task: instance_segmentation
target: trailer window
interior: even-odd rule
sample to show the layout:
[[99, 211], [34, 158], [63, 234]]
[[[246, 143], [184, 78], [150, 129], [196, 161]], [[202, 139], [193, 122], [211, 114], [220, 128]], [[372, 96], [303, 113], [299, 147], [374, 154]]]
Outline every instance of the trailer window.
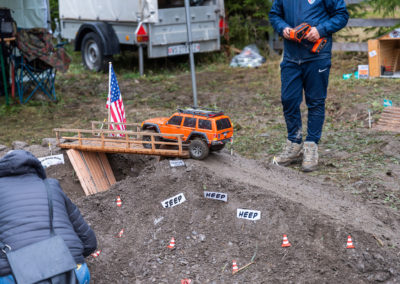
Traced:
[[186, 117], [185, 118], [183, 126], [189, 127], [193, 127], [193, 129], [196, 125], [196, 120], [198, 119], [194, 118]]
[[217, 126], [217, 130], [221, 130], [229, 128], [231, 128], [231, 124], [228, 118], [222, 118], [224, 119], [217, 120], [216, 123]]
[[[158, 0], [158, 5], [159, 9], [172, 8], [180, 7], [184, 7], [184, 0]], [[191, 6], [200, 6], [204, 5], [206, 1], [204, 0], [191, 0], [190, 3]], [[208, 5], [210, 5], [209, 3]]]
[[181, 125], [182, 119], [182, 117], [180, 116], [173, 116], [173, 117], [169, 119], [168, 124], [171, 125]]
[[212, 128], [212, 126], [211, 121], [207, 120], [199, 119], [198, 126], [199, 129], [204, 129], [211, 130]]

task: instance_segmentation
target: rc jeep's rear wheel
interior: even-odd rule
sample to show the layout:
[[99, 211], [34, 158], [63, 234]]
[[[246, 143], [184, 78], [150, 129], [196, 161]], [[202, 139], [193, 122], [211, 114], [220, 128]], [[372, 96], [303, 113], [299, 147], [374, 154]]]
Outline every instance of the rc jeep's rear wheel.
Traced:
[[[151, 143], [142, 143], [143, 147], [147, 149], [152, 149], [151, 139], [151, 135], [143, 135], [142, 137], [142, 141], [148, 141]], [[157, 133], [156, 131], [152, 130], [145, 130], [142, 132], [147, 133]], [[155, 142], [160, 141], [160, 137], [156, 136], [154, 136], [154, 138]], [[160, 145], [159, 144], [155, 144], [155, 149], [159, 149], [160, 147]]]
[[201, 160], [207, 157], [209, 153], [209, 149], [207, 143], [200, 139], [200, 138], [196, 138], [190, 142], [189, 146], [189, 150], [190, 156], [194, 159]]
[[213, 151], [218, 151], [222, 150], [225, 146], [225, 144], [219, 144], [221, 145], [217, 145], [211, 146], [210, 150]]

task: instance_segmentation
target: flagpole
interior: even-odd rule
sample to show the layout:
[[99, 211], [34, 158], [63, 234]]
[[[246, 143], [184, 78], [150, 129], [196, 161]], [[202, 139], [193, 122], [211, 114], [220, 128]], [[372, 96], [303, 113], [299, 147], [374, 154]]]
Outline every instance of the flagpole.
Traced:
[[111, 72], [112, 62], [109, 62], [109, 83], [108, 87], [109, 87], [108, 95], [108, 99], [107, 103], [109, 103], [108, 107], [108, 130], [110, 130], [110, 126], [112, 126], [109, 124], [111, 121], [111, 96], [110, 98], [111, 90]]

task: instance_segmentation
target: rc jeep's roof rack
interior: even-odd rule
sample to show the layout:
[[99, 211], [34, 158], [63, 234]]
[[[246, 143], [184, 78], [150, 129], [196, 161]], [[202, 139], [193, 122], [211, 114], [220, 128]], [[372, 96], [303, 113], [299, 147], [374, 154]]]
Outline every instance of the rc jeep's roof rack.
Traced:
[[189, 114], [202, 116], [209, 117], [214, 117], [224, 115], [224, 111], [208, 108], [203, 108], [205, 107], [199, 108], [189, 107], [187, 108], [179, 108], [177, 109], [179, 113]]

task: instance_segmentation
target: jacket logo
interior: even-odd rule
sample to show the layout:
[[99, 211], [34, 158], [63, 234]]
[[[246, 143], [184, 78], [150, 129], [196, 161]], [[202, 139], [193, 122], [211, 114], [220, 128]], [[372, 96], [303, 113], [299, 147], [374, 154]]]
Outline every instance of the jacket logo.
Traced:
[[316, 0], [308, 0], [309, 4], [312, 5], [315, 1]]

